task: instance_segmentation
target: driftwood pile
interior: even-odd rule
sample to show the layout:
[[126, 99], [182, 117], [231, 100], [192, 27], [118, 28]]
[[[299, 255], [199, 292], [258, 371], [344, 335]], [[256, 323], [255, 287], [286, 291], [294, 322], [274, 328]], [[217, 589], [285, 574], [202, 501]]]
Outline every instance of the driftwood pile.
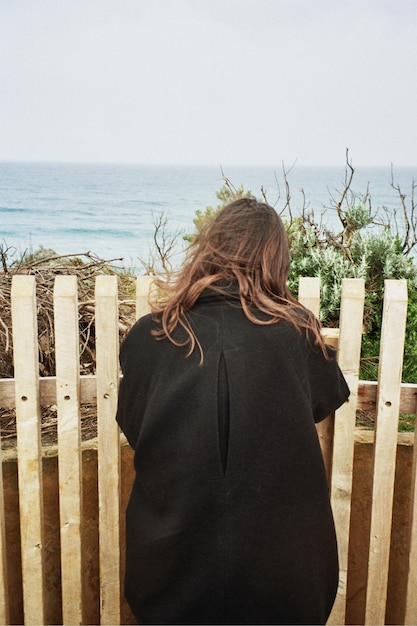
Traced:
[[[135, 319], [135, 276], [114, 264], [115, 260], [105, 261], [88, 252], [80, 255], [59, 255], [46, 251], [42, 254], [22, 259], [9, 265], [5, 253], [0, 248], [0, 259], [2, 266], [0, 270], [0, 378], [13, 378], [13, 349], [11, 307], [11, 295], [12, 279], [15, 274], [33, 274], [36, 278], [39, 362], [39, 376], [55, 376], [54, 318], [53, 303], [54, 280], [57, 275], [76, 275], [78, 288], [80, 343], [80, 374], [94, 374], [96, 369], [94, 294], [95, 280], [98, 275], [117, 275], [119, 288], [119, 327], [121, 341]], [[0, 397], [0, 414], [2, 447], [14, 447], [16, 442], [15, 410], [8, 407], [2, 407]], [[42, 440], [47, 446], [56, 442], [56, 406], [42, 407]], [[83, 439], [88, 439], [95, 435], [96, 415], [96, 406], [82, 407]]]

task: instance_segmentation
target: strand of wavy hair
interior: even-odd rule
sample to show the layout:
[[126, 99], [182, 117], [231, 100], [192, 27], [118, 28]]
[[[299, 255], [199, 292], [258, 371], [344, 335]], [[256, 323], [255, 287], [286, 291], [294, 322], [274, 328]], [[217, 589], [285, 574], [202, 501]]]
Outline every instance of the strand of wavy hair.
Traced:
[[[159, 296], [156, 302], [150, 304], [155, 321], [159, 324], [159, 328], [151, 332], [158, 339], [168, 338], [177, 347], [187, 347], [187, 357], [197, 348], [200, 354], [200, 364], [204, 361], [203, 350], [191, 324], [188, 314], [204, 290], [209, 288], [223, 295], [229, 295], [227, 289], [221, 286], [222, 282], [234, 283], [238, 285], [240, 302], [245, 315], [251, 322], [261, 325], [271, 325], [285, 319], [300, 332], [304, 331], [309, 341], [328, 358], [328, 350], [323, 338], [321, 323], [312, 313], [296, 300], [285, 285], [284, 293], [277, 295], [268, 284], [273, 282], [267, 271], [261, 274], [250, 276], [241, 271], [235, 260], [231, 268], [226, 264], [221, 267], [216, 263], [217, 267], [213, 267], [202, 269], [202, 260], [191, 251], [186, 262], [176, 278], [172, 280], [156, 280]], [[178, 325], [184, 329], [187, 337], [182, 341], [176, 339], [173, 334]], [[259, 312], [265, 314], [267, 318], [259, 317]]]

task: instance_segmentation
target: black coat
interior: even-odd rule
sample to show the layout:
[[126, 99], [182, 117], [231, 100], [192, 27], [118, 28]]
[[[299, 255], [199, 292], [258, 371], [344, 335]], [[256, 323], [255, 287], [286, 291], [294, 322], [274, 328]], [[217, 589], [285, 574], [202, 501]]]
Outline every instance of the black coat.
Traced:
[[120, 388], [117, 420], [135, 452], [136, 476], [127, 511], [127, 533], [125, 595], [140, 624], [325, 624], [333, 603], [338, 583], [337, 547], [323, 462], [315, 425], [348, 399], [349, 390], [334, 358], [327, 360], [288, 321], [263, 327], [248, 320], [235, 298], [226, 298], [207, 291], [202, 295], [189, 316], [204, 351], [204, 362], [200, 366], [198, 350], [186, 359], [186, 349], [176, 347], [167, 339], [157, 340], [149, 333], [155, 324], [149, 315], [137, 321], [121, 348], [121, 364], [124, 375]]

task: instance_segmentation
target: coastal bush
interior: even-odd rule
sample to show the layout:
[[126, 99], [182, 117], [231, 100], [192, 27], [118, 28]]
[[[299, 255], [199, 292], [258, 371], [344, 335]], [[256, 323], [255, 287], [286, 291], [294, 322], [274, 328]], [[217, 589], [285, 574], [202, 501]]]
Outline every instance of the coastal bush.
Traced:
[[[409, 296], [403, 374], [403, 382], [417, 382], [417, 267], [410, 253], [417, 242], [414, 197], [412, 193], [412, 204], [408, 214], [405, 232], [403, 236], [392, 225], [390, 218], [384, 222], [373, 215], [368, 195], [358, 200], [357, 196], [349, 193], [354, 168], [350, 168], [351, 176], [347, 181], [340, 200], [335, 204], [341, 227], [339, 232], [315, 220], [313, 210], [302, 209], [301, 215], [293, 217], [288, 188], [286, 202], [280, 213], [286, 227], [290, 243], [291, 265], [288, 283], [291, 292], [297, 295], [299, 278], [303, 276], [320, 278], [321, 292], [321, 303], [320, 318], [324, 326], [337, 326], [339, 321], [342, 278], [363, 278], [365, 283], [364, 331], [362, 346], [360, 378], [367, 380], [377, 380], [384, 288], [384, 279], [407, 279]], [[209, 206], [203, 211], [197, 211], [194, 223], [196, 232], [185, 237], [189, 242], [221, 208], [234, 199], [252, 195], [241, 185], [237, 188], [225, 177], [224, 184], [216, 194], [220, 204], [215, 208]], [[398, 188], [402, 204], [405, 197]], [[413, 181], [412, 192], [415, 188]]]
[[227, 178], [223, 176], [224, 183], [220, 189], [216, 192], [216, 196], [220, 203], [215, 207], [208, 206], [203, 210], [197, 209], [195, 212], [195, 216], [193, 220], [195, 231], [193, 234], [185, 234], [183, 238], [186, 242], [191, 242], [196, 233], [200, 232], [209, 219], [213, 217], [225, 206], [234, 200], [244, 197], [250, 197], [251, 193], [250, 190], [245, 190], [242, 184], [237, 188], [234, 187]]

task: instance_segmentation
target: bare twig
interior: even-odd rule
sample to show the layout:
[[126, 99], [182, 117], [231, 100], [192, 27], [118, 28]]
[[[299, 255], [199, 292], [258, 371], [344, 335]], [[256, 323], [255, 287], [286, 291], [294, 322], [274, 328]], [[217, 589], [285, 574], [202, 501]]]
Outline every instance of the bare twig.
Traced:
[[167, 229], [168, 225], [168, 218], [163, 212], [153, 217], [154, 226], [153, 239], [154, 248], [150, 252], [148, 262], [139, 257], [140, 262], [144, 268], [146, 273], [151, 275], [155, 275], [162, 272], [165, 276], [169, 276], [173, 270], [171, 260], [174, 255], [175, 250], [183, 236], [183, 231], [178, 228], [172, 233], [168, 233]]
[[346, 198], [352, 182], [354, 174], [354, 169], [352, 165], [349, 161], [348, 148], [346, 150], [346, 162], [345, 179], [345, 183], [343, 191], [341, 196], [339, 200], [336, 204], [336, 209], [340, 220], [345, 229], [347, 224], [342, 208], [344, 202]]
[[17, 250], [15, 248], [8, 246], [4, 249], [3, 244], [1, 244], [0, 247], [0, 259], [2, 267], [2, 269], [0, 269], [0, 273], [2, 273], [7, 274], [9, 270], [7, 262], [10, 251], [11, 251], [12, 249], [13, 253]]
[[[411, 188], [411, 203], [409, 208], [407, 208], [406, 201], [406, 196], [402, 191], [399, 184], [395, 182], [394, 175], [393, 166], [391, 163], [391, 186], [398, 194], [400, 199], [405, 231], [402, 237], [402, 249], [405, 255], [410, 253], [413, 248], [417, 245], [417, 210], [414, 197], [416, 184], [413, 178]], [[397, 234], [399, 234], [397, 222], [395, 221]]]
[[290, 188], [287, 176], [290, 171], [294, 167], [295, 163], [287, 170], [285, 168], [284, 163], [282, 163], [283, 174], [285, 189], [285, 203], [281, 212], [282, 215], [287, 210], [290, 218], [290, 223], [292, 223], [291, 197]]

